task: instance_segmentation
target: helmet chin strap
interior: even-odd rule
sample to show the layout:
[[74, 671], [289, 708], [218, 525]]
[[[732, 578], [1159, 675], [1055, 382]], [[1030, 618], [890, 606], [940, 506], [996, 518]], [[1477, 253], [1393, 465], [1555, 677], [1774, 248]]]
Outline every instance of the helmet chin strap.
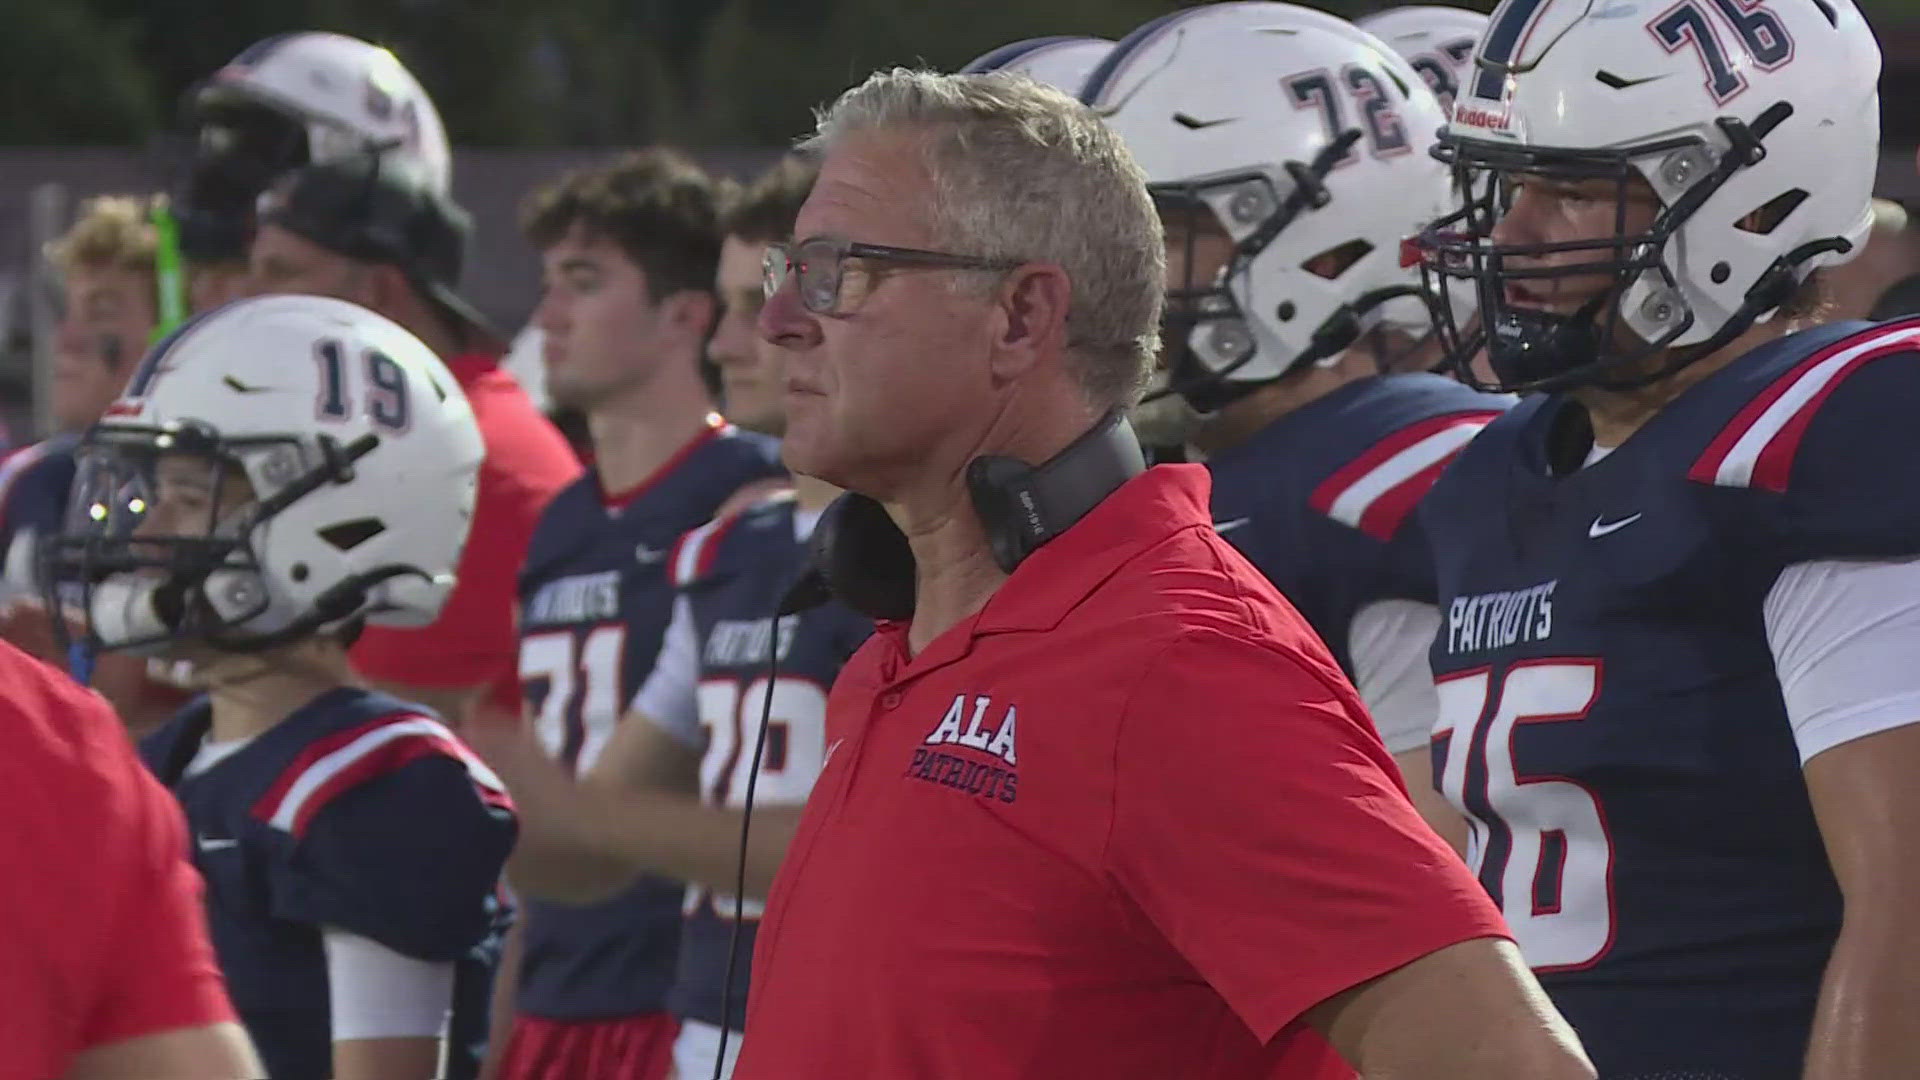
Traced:
[[[1615, 292], [1611, 290], [1598, 294], [1570, 316], [1532, 315], [1536, 326], [1548, 326], [1544, 334], [1520, 334], [1514, 343], [1518, 348], [1499, 349], [1500, 334], [1497, 326], [1488, 337], [1489, 359], [1503, 384], [1525, 386], [1528, 392], [1554, 392], [1582, 384], [1613, 392], [1629, 392], [1650, 386], [1715, 353], [1752, 328], [1762, 314], [1780, 308], [1803, 278], [1795, 273], [1802, 264], [1822, 254], [1849, 252], [1853, 244], [1842, 237], [1829, 237], [1805, 243], [1777, 259], [1746, 292], [1741, 306], [1705, 341], [1684, 348], [1665, 349], [1655, 342], [1640, 357], [1666, 352], [1665, 360], [1649, 371], [1631, 376], [1596, 378], [1594, 374], [1624, 365], [1637, 358], [1603, 356], [1606, 341], [1598, 321]], [[1541, 365], [1571, 354], [1592, 357], [1586, 363], [1552, 376], [1538, 374]], [[1691, 314], [1666, 337], [1677, 337], [1693, 324]]]
[[[276, 622], [270, 600], [262, 607], [266, 587], [257, 570], [216, 569], [196, 585], [173, 578], [166, 579], [128, 574], [116, 575], [94, 587], [89, 613], [90, 620], [100, 638], [113, 641], [152, 640], [150, 645], [125, 649], [139, 655], [160, 655], [182, 632], [222, 651], [239, 654], [258, 653], [301, 640], [366, 610], [372, 590], [386, 580], [413, 575], [430, 581], [432, 576], [412, 566], [393, 565], [379, 568], [343, 581], [321, 594], [305, 612], [272, 630], [248, 633], [227, 620]], [[197, 635], [186, 625], [191, 608], [207, 609], [226, 624]]]

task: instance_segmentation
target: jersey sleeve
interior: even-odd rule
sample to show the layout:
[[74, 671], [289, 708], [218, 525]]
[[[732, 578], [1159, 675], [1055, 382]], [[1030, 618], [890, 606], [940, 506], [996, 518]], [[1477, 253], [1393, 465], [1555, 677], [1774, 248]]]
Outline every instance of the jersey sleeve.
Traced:
[[1895, 562], [1830, 561], [1800, 564], [1786, 569], [1768, 595], [1764, 608], [1766, 629], [1793, 734], [1803, 763], [1824, 751], [1853, 740], [1920, 721], [1920, 668], [1915, 667], [1915, 642], [1920, 640], [1920, 559]]
[[1920, 426], [1914, 422], [1912, 403], [1920, 400], [1920, 320], [1908, 320], [1847, 335], [1774, 376], [1715, 437], [1688, 472], [1694, 481], [1755, 492], [1757, 507], [1778, 545], [1778, 566], [1827, 559], [1900, 559], [1920, 554]]
[[1380, 600], [1363, 606], [1355, 615], [1349, 633], [1349, 649], [1356, 687], [1388, 752], [1397, 755], [1428, 745], [1440, 705], [1428, 658], [1441, 622], [1435, 605], [1407, 600]]
[[38, 588], [37, 552], [41, 538], [59, 529], [75, 469], [71, 455], [42, 442], [18, 452], [0, 462], [0, 597], [10, 593], [35, 593]]
[[1108, 865], [1118, 885], [1183, 957], [1264, 1043], [1315, 1004], [1452, 943], [1508, 934], [1498, 913], [1463, 864], [1420, 820], [1352, 691], [1290, 653], [1209, 630], [1195, 630], [1166, 649], [1145, 674], [1122, 719]]
[[403, 955], [430, 961], [454, 960], [490, 933], [497, 910], [497, 886], [517, 829], [504, 789], [495, 776], [437, 722], [423, 717], [401, 717], [363, 726], [303, 765], [297, 764], [255, 808], [256, 814], [286, 835], [271, 887], [275, 915], [292, 921], [335, 928], [369, 938]]
[[690, 599], [683, 594], [675, 598], [671, 619], [653, 668], [633, 699], [631, 708], [686, 745], [698, 749], [703, 743], [697, 704], [700, 647]]

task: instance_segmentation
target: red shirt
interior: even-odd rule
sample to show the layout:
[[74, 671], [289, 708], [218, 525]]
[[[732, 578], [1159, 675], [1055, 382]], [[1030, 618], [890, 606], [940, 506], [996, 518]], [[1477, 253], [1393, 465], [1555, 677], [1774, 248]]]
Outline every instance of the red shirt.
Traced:
[[453, 358], [448, 365], [469, 399], [485, 446], [471, 531], [456, 571], [457, 583], [435, 623], [415, 630], [371, 626], [359, 639], [350, 656], [362, 676], [381, 682], [438, 689], [490, 684], [494, 700], [516, 715], [522, 708], [517, 676], [518, 646], [515, 623], [517, 577], [534, 527], [550, 499], [580, 474], [582, 465], [557, 429], [537, 409], [516, 381], [489, 355], [471, 355]]
[[9, 645], [0, 644], [0, 819], [0, 913], [0, 1080], [42, 1080], [64, 1074], [75, 1054], [88, 1048], [171, 1030], [201, 1027], [234, 1019], [205, 926], [201, 880], [187, 859], [188, 842], [178, 803], [141, 765], [117, 718], [102, 699]]
[[981, 610], [910, 658], [904, 625], [884, 626], [845, 666], [828, 702], [828, 757], [774, 888], [756, 949], [746, 1038], [736, 1080], [950, 1077], [1248, 1078], [1323, 1076], [1324, 1055], [1300, 1015], [1326, 998], [1450, 944], [1508, 932], [1478, 883], [1415, 813], [1355, 691], [1299, 615], [1209, 524], [1207, 473], [1198, 466], [1160, 466], [1133, 480], [1023, 564]]

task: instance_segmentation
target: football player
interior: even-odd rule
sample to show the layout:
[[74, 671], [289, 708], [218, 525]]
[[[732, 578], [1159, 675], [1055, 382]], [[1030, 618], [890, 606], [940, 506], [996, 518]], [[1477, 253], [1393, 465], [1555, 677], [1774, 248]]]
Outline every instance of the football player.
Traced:
[[191, 144], [174, 188], [171, 214], [178, 227], [177, 244], [191, 268], [192, 310], [202, 311], [244, 293], [248, 246], [255, 224], [255, 201], [274, 181], [297, 167], [375, 154], [415, 170], [438, 195], [449, 193], [452, 155], [438, 110], [413, 75], [386, 49], [349, 36], [317, 31], [273, 35], [254, 43], [186, 93], [183, 105]]
[[[1820, 268], [1849, 256], [1868, 235], [1877, 155], [1879, 46], [1850, 0], [1693, 0], [1641, 7], [1549, 0], [1509, 0], [1494, 12], [1441, 144], [1470, 199], [1422, 235], [1426, 266], [1441, 286], [1477, 293], [1490, 361], [1501, 387], [1530, 394], [1464, 450], [1424, 503], [1444, 620], [1431, 657], [1440, 692], [1440, 786], [1472, 823], [1471, 863], [1604, 1076], [1809, 1080], [1912, 1075], [1920, 1056], [1920, 922], [1920, 785], [1920, 500], [1914, 493], [1920, 325], [1822, 322]], [[1441, 322], [1459, 357], [1476, 345], [1447, 323]]]
[[[1442, 120], [1437, 102], [1410, 68], [1369, 35], [1323, 14], [1281, 4], [1245, 3], [1187, 9], [1129, 35], [1084, 87], [1084, 97], [1119, 132], [1147, 174], [1168, 238], [1167, 386], [1154, 394], [1184, 399], [1189, 424], [1153, 426], [1204, 453], [1211, 472], [1216, 526], [1298, 606], [1355, 680], [1383, 738], [1437, 827], [1459, 821], [1432, 792], [1428, 742], [1437, 707], [1425, 656], [1439, 622], [1428, 556], [1412, 512], [1444, 463], [1508, 403], [1435, 375], [1381, 373], [1432, 326], [1415, 271], [1401, 267], [1400, 241], [1448, 205], [1448, 174], [1426, 151]], [[1464, 828], [1441, 827], [1459, 845]]]
[[[554, 499], [539, 522], [521, 578], [520, 674], [539, 740], [570, 774], [591, 772], [659, 655], [674, 602], [669, 572], [677, 539], [708, 520], [742, 485], [781, 475], [773, 440], [740, 431], [713, 413], [698, 363], [715, 314], [714, 281], [721, 245], [714, 185], [700, 167], [676, 153], [658, 149], [629, 154], [570, 174], [531, 197], [523, 220], [526, 234], [542, 251], [545, 291], [533, 319], [544, 334], [547, 390], [555, 405], [585, 413], [594, 449], [592, 469]], [[528, 902], [513, 1032], [499, 1067], [502, 1080], [565, 1080], [619, 1070], [640, 1080], [656, 1080], [669, 1069], [676, 1025], [666, 1006], [678, 948], [682, 886], [660, 877], [627, 878], [613, 897], [585, 906]]]
[[[739, 1053], [755, 929], [764, 898], [827, 750], [823, 729], [826, 693], [844, 661], [871, 632], [871, 622], [836, 602], [783, 617], [775, 637], [771, 618], [805, 565], [807, 536], [838, 490], [812, 477], [795, 477], [793, 490], [703, 525], [679, 540], [666, 561], [676, 589], [672, 618], [657, 661], [603, 754], [577, 787], [524, 743], [481, 735], [512, 790], [526, 793], [530, 826], [513, 866], [516, 883], [527, 893], [573, 900], [597, 899], [646, 871], [687, 881], [685, 920], [671, 1005], [682, 1021], [673, 1056], [679, 1080], [705, 1080], [714, 1070], [723, 1027], [729, 1030], [724, 1076]], [[785, 353], [760, 338], [754, 325], [762, 297], [761, 264], [770, 244], [784, 242], [812, 184], [814, 167], [790, 158], [758, 179], [729, 206], [717, 279], [725, 310], [708, 350], [722, 376], [731, 417], [743, 427], [778, 436], [785, 427]], [[769, 728], [755, 788], [751, 843], [742, 869], [738, 836], [758, 728], [770, 696]], [[742, 872], [749, 900], [734, 896]], [[746, 919], [735, 936], [736, 903]]]
[[482, 445], [467, 402], [447, 368], [399, 325], [351, 304], [311, 296], [240, 301], [184, 326], [145, 356], [121, 397], [81, 443], [72, 512], [63, 534], [48, 541], [48, 595], [73, 602], [92, 648], [155, 653], [191, 660], [209, 691], [142, 744], [142, 756], [184, 806], [216, 950], [236, 1008], [275, 1079], [420, 1080], [474, 1075], [503, 914], [495, 889], [516, 829], [502, 785], [428, 710], [358, 686], [346, 650], [363, 625], [417, 625], [431, 620], [447, 595], [471, 516]]

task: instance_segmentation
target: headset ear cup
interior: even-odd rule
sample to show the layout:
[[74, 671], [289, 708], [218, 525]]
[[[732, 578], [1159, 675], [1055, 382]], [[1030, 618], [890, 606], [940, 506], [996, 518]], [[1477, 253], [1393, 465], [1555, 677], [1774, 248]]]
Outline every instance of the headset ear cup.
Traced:
[[809, 541], [811, 564], [830, 592], [849, 607], [876, 620], [903, 621], [912, 618], [916, 599], [916, 563], [906, 538], [879, 502], [869, 497], [850, 492], [840, 496], [825, 510]]

